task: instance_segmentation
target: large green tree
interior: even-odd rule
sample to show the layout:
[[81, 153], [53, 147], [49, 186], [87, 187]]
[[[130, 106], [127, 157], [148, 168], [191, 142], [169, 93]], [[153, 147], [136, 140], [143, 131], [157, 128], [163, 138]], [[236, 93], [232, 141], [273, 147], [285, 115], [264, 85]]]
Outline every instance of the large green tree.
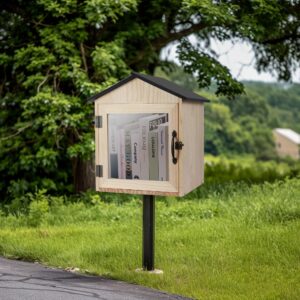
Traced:
[[[85, 101], [90, 96], [129, 74], [133, 70], [152, 74], [156, 66], [166, 64], [160, 61], [160, 50], [173, 41], [179, 41], [178, 56], [186, 72], [195, 74], [200, 87], [207, 87], [213, 82], [216, 86], [216, 93], [231, 96], [243, 92], [243, 86], [232, 77], [228, 69], [220, 64], [210, 46], [211, 39], [236, 41], [241, 40], [249, 42], [254, 48], [257, 70], [275, 71], [279, 79], [289, 80], [293, 70], [299, 66], [300, 57], [299, 32], [300, 1], [294, 0], [235, 0], [155, 0], [151, 1], [137, 0], [10, 0], [0, 2], [0, 98], [0, 189], [5, 198], [15, 197], [27, 190], [42, 186], [53, 191], [72, 190], [72, 176], [76, 192], [93, 185], [90, 181], [84, 182], [93, 165], [89, 163], [93, 149], [92, 106]], [[199, 44], [192, 44], [187, 37], [193, 33]]]

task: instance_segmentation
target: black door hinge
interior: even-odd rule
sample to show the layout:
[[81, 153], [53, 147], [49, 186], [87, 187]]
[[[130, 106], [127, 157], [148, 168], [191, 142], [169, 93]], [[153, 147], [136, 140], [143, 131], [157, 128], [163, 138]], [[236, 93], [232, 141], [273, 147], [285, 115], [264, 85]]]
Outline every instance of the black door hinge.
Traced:
[[98, 128], [102, 128], [102, 116], [96, 116], [95, 119], [95, 127]]
[[96, 165], [96, 177], [103, 177], [103, 166], [101, 165]]

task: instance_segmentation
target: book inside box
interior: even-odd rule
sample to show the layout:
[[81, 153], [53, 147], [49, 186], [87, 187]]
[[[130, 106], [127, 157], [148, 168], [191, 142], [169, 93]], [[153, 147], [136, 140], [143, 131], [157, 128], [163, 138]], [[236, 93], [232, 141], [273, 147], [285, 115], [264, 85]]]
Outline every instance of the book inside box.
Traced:
[[136, 114], [108, 114], [108, 128], [109, 178], [141, 180], [168, 181], [168, 157], [169, 153], [168, 136], [168, 114], [143, 114], [140, 113]]

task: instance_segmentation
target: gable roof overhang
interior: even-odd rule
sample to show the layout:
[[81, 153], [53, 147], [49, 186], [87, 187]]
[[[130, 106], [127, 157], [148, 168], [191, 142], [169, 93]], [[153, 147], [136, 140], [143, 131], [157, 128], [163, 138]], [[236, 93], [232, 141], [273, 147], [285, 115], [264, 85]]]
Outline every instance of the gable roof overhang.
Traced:
[[124, 79], [88, 99], [88, 101], [94, 101], [99, 98], [122, 86], [123, 85], [136, 78], [144, 81], [156, 87], [185, 100], [196, 101], [204, 103], [205, 102], [210, 102], [209, 100], [195, 93], [185, 89], [178, 85], [172, 82], [162, 78], [138, 73], [132, 71], [132, 74]]

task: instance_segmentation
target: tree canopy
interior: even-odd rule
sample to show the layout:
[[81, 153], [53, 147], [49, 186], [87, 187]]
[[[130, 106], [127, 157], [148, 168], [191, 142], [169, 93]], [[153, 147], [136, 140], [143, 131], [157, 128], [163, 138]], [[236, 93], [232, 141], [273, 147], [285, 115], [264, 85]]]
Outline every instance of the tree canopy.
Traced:
[[[131, 70], [153, 74], [157, 66], [165, 67], [168, 63], [160, 60], [160, 50], [172, 41], [179, 41], [178, 56], [185, 71], [196, 76], [199, 87], [209, 87], [213, 82], [216, 86], [216, 94], [230, 97], [243, 92], [243, 85], [233, 78], [227, 68], [219, 63], [216, 55], [210, 47], [211, 39], [237, 41], [242, 40], [251, 44], [255, 53], [257, 70], [275, 71], [279, 79], [289, 80], [293, 71], [299, 67], [300, 58], [299, 31], [300, 1], [258, 0], [227, 1], [215, 0], [157, 0], [153, 1], [129, 0], [37, 0], [33, 1], [12, 0], [0, 2], [0, 94], [1, 100], [0, 123], [0, 190], [7, 196], [12, 190], [22, 192], [36, 186], [41, 186], [54, 191], [65, 189], [72, 190], [71, 177], [78, 178], [78, 172], [84, 170], [81, 162], [88, 159], [93, 151], [93, 134], [91, 122], [92, 107], [85, 99], [109, 86], [130, 73]], [[193, 33], [198, 43], [193, 45], [188, 38]]]

